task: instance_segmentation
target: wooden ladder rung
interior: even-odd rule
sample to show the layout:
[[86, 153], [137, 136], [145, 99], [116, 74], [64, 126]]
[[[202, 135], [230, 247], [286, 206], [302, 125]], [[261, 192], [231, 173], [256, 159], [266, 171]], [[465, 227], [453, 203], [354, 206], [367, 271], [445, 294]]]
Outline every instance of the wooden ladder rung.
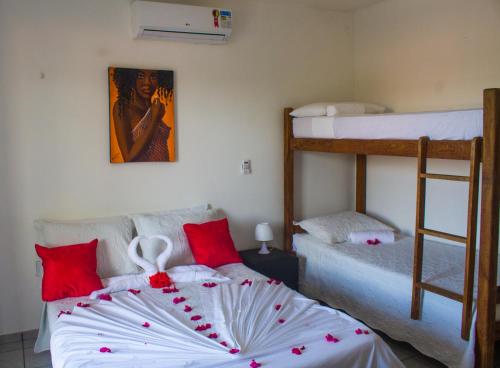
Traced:
[[470, 181], [470, 176], [452, 175], [439, 174], [425, 173], [420, 173], [420, 177], [422, 178], [431, 179], [442, 180], [457, 181], [466, 182]]
[[417, 229], [418, 234], [419, 233], [425, 235], [433, 236], [453, 241], [466, 244], [467, 242], [467, 238], [462, 236], [457, 235], [430, 229], [424, 228], [421, 228]]
[[463, 302], [463, 295], [457, 293], [428, 283], [421, 282], [417, 284], [419, 288], [451, 299], [455, 300], [459, 302]]

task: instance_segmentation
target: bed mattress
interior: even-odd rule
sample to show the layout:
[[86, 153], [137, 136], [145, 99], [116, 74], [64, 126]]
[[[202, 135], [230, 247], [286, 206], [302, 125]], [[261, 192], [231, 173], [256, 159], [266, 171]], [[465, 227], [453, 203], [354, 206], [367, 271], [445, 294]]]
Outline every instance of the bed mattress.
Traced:
[[[333, 307], [338, 308], [363, 321], [373, 328], [382, 330], [394, 339], [408, 342], [423, 353], [439, 360], [450, 367], [472, 367], [473, 355], [473, 344], [460, 338], [462, 304], [450, 299], [431, 293], [424, 292], [421, 320], [410, 320], [412, 278], [413, 238], [406, 237], [394, 243], [375, 246], [345, 243], [330, 245], [308, 234], [294, 234], [294, 245], [300, 260], [299, 290], [310, 297], [324, 301]], [[423, 280], [429, 283], [461, 293], [463, 289], [463, 278], [465, 254], [465, 247], [426, 240], [424, 249]]]
[[352, 116], [314, 117], [293, 118], [293, 133], [296, 138], [358, 139], [393, 139], [414, 140], [425, 135], [435, 140], [468, 140], [483, 135], [483, 109], [470, 109], [465, 110], [413, 113], [369, 114]]
[[[250, 367], [253, 360], [263, 366], [282, 367], [299, 366], [304, 368], [341, 366], [350, 367], [404, 367], [383, 340], [361, 323], [338, 311], [324, 307], [279, 283], [265, 278], [240, 264], [226, 266], [217, 270], [232, 280], [207, 287], [200, 283], [179, 283], [175, 293], [163, 293], [161, 289], [145, 288], [137, 295], [125, 291], [112, 294], [112, 301], [95, 301], [88, 307], [72, 307], [71, 314], [62, 314], [52, 324], [51, 350], [53, 366], [57, 368], [66, 367], [192, 367], [220, 368], [229, 367]], [[49, 303], [48, 310], [62, 305]], [[326, 334], [331, 334], [330, 340], [337, 338], [336, 342], [325, 339]], [[109, 352], [101, 352], [100, 348], [107, 348]], [[186, 311], [186, 304], [193, 309]]]

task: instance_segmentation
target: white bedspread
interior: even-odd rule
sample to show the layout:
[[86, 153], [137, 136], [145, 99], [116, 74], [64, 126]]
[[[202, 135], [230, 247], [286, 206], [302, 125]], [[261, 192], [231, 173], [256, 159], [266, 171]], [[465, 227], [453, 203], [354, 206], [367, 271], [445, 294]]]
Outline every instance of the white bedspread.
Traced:
[[[99, 301], [89, 307], [74, 307], [71, 314], [62, 314], [53, 325], [51, 344], [52, 361], [55, 368], [84, 367], [209, 367], [213, 368], [234, 367], [249, 367], [252, 359], [266, 367], [361, 367], [404, 367], [383, 340], [359, 322], [340, 312], [324, 307], [281, 284], [272, 283], [242, 265], [230, 265], [217, 270], [224, 274], [238, 273], [231, 281], [218, 283], [213, 287], [204, 287], [201, 282], [177, 284], [178, 293], [163, 293], [161, 289], [146, 288], [136, 295], [128, 292], [112, 293], [112, 301]], [[251, 283], [242, 285], [242, 279], [249, 275], [256, 276]], [[196, 327], [208, 323], [212, 326], [204, 331], [195, 331]], [[328, 333], [340, 340], [336, 343], [325, 341]], [[299, 355], [293, 354], [291, 349], [305, 347]], [[175, 304], [174, 298], [185, 297], [185, 301]], [[110, 348], [110, 353], [99, 352], [102, 347]], [[193, 308], [191, 312], [184, 312], [186, 304]], [[192, 321], [191, 316], [200, 315], [200, 320]], [[238, 353], [230, 354], [229, 349], [239, 349]], [[217, 333], [217, 338], [208, 338], [210, 333]]]
[[402, 139], [413, 140], [425, 135], [436, 140], [469, 140], [475, 137], [483, 135], [482, 109], [430, 112], [412, 113], [370, 114], [351, 116], [313, 117], [293, 118], [293, 132], [295, 137], [300, 138], [356, 139]]
[[[394, 339], [408, 342], [423, 353], [439, 360], [451, 367], [470, 366], [473, 358], [470, 343], [460, 338], [462, 304], [450, 299], [431, 293], [424, 293], [421, 320], [410, 320], [412, 272], [413, 238], [405, 238], [394, 243], [371, 246], [360, 244], [341, 243], [331, 246], [308, 234], [295, 234], [294, 245], [300, 258], [300, 266], [299, 288], [307, 296], [322, 300], [332, 306], [343, 310], [374, 328], [382, 330]], [[423, 280], [430, 283], [461, 293], [463, 289], [463, 280], [465, 248], [458, 246], [430, 241], [425, 241], [424, 255]]]

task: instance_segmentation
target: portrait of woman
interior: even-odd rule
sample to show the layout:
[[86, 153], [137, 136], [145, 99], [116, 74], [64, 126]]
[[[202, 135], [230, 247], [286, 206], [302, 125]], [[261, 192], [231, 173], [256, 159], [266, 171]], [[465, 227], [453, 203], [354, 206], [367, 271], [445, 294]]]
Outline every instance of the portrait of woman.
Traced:
[[110, 67], [108, 71], [110, 100], [110, 154], [112, 163], [131, 162], [167, 162], [175, 160], [174, 134], [174, 104], [173, 71], [121, 68]]

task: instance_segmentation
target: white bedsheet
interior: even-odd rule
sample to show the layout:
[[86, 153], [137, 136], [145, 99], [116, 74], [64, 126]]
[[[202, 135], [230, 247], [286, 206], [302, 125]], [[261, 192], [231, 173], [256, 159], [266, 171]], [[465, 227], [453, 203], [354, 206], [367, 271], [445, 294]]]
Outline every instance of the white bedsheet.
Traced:
[[[410, 320], [412, 272], [413, 238], [406, 237], [394, 243], [382, 244], [378, 246], [344, 243], [330, 245], [308, 234], [295, 234], [294, 245], [300, 258], [299, 288], [301, 292], [310, 297], [322, 300], [334, 307], [344, 310], [351, 315], [363, 321], [373, 328], [382, 330], [394, 339], [408, 342], [423, 353], [439, 360], [451, 367], [472, 367], [473, 355], [471, 345], [460, 338], [462, 304], [450, 299], [431, 293], [424, 293], [421, 320]], [[425, 241], [424, 255], [423, 280], [436, 285], [461, 293], [463, 289], [463, 280], [465, 247], [431, 241]]]
[[[232, 266], [225, 269], [229, 273], [239, 271], [236, 280], [218, 284], [210, 289], [198, 283], [178, 284], [179, 293], [165, 294], [160, 290], [148, 288], [137, 295], [126, 292], [114, 293], [112, 302], [102, 301], [88, 308], [75, 307], [70, 315], [61, 315], [55, 324], [51, 342], [52, 361], [55, 368], [82, 367], [218, 367], [249, 367], [252, 359], [266, 367], [359, 367], [404, 367], [383, 340], [359, 322], [340, 312], [324, 307], [281, 284], [269, 283], [260, 276], [256, 277], [251, 285], [241, 285], [242, 277], [249, 273], [243, 265]], [[195, 331], [195, 326], [211, 322], [212, 327], [202, 332]], [[324, 336], [329, 333], [341, 340], [336, 343], [326, 341]], [[301, 355], [292, 354], [292, 348], [305, 346]], [[173, 299], [181, 296], [186, 297], [186, 302], [174, 304]], [[111, 348], [111, 353], [99, 353], [101, 347]], [[201, 315], [202, 319], [198, 321], [189, 320], [192, 315]], [[190, 313], [183, 312], [186, 304], [194, 308]], [[229, 348], [240, 349], [238, 353], [230, 355]], [[213, 339], [206, 337], [210, 333], [217, 333], [217, 338]], [[369, 333], [356, 334], [357, 328]], [[222, 340], [228, 343], [228, 347], [221, 345]], [[274, 307], [278, 304], [282, 304], [279, 310]], [[141, 326], [148, 321], [149, 327]], [[282, 317], [285, 323], [278, 323]]]
[[414, 113], [370, 114], [351, 116], [315, 117], [293, 118], [293, 134], [297, 138], [359, 139], [417, 139], [422, 136], [426, 136], [436, 140], [469, 140], [475, 137], [483, 135], [483, 109], [478, 109]]

